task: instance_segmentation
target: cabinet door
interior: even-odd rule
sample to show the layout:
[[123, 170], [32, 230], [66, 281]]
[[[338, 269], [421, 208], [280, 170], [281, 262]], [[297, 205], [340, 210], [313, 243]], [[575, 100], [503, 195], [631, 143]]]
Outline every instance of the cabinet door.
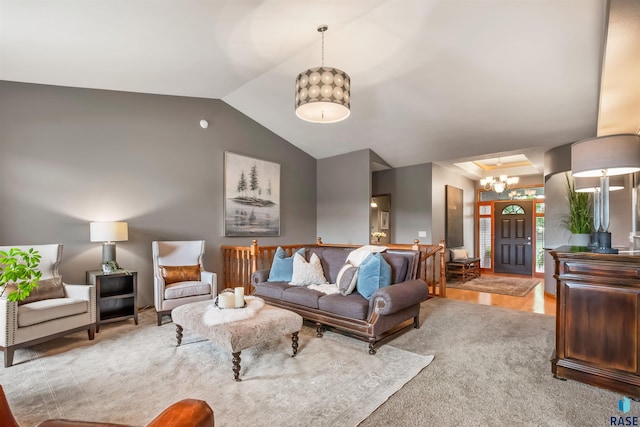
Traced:
[[564, 324], [564, 356], [599, 366], [638, 374], [638, 357], [639, 293], [637, 289], [594, 284], [594, 286], [581, 283], [562, 282], [564, 315], [562, 320]]

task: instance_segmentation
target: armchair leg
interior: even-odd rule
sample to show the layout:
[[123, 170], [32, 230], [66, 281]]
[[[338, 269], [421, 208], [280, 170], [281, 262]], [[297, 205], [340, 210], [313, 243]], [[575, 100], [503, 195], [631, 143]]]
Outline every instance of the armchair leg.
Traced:
[[93, 325], [87, 330], [88, 334], [88, 339], [90, 340], [94, 340], [96, 331], [96, 327], [97, 326]]
[[14, 352], [14, 348], [10, 347], [6, 347], [8, 348], [4, 348], [4, 367], [7, 368], [12, 366], [13, 364]]
[[171, 312], [170, 310], [168, 311], [157, 311], [157, 325], [160, 326], [162, 325], [162, 321], [164, 316], [169, 315], [167, 316], [171, 316]]

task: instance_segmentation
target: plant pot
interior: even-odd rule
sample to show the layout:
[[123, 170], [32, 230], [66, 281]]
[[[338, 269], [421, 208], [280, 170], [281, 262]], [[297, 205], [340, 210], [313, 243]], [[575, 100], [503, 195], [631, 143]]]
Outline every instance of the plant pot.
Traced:
[[588, 247], [591, 241], [591, 235], [589, 234], [571, 234], [569, 241], [570, 245], [575, 246]]

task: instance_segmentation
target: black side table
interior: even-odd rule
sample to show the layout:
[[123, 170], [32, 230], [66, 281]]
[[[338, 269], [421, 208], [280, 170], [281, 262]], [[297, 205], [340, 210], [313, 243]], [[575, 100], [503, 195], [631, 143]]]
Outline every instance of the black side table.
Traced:
[[96, 332], [98, 332], [101, 324], [113, 322], [133, 318], [137, 326], [138, 322], [137, 301], [137, 272], [133, 271], [128, 274], [123, 273], [105, 274], [100, 270], [86, 272], [86, 281], [96, 287]]

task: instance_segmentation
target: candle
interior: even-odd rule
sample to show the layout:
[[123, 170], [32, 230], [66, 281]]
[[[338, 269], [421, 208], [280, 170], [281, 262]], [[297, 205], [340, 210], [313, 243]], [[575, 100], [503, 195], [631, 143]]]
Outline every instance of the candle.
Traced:
[[235, 290], [235, 306], [236, 308], [243, 307], [244, 305], [244, 288], [242, 287], [236, 287]]
[[234, 298], [235, 300], [234, 294], [233, 294], [229, 292], [225, 292], [218, 295], [218, 306], [221, 308], [234, 308]]

